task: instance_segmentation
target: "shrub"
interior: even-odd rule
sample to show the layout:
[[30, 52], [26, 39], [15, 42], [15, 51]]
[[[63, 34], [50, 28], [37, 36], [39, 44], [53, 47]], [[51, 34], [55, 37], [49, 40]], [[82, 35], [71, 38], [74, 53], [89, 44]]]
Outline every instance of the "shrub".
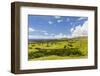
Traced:
[[66, 45], [63, 47], [66, 48]]
[[82, 56], [83, 55], [81, 51], [77, 48], [68, 48], [64, 49], [39, 49], [39, 51], [31, 52], [29, 52], [29, 59], [39, 58], [40, 57], [53, 55], [62, 56]]

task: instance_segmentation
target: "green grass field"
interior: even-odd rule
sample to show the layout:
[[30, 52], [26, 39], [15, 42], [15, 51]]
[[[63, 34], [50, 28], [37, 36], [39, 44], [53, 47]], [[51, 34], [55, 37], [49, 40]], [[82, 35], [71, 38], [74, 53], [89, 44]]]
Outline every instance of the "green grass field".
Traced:
[[28, 60], [54, 60], [69, 59], [74, 59], [87, 58], [88, 52], [88, 37], [76, 37], [78, 38], [74, 38], [66, 39], [64, 38], [60, 39], [56, 39], [52, 40], [54, 39], [48, 40], [33, 40], [29, 41], [28, 46]]

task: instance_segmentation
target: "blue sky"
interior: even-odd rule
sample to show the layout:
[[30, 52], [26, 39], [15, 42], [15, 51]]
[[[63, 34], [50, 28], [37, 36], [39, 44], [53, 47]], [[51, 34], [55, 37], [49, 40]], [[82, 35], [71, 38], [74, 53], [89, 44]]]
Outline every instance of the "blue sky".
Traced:
[[29, 34], [29, 39], [45, 39], [52, 38], [50, 39], [57, 38], [66, 38], [66, 37], [68, 38], [80, 36], [87, 36], [87, 29], [88, 23], [87, 25], [88, 21], [88, 17], [84, 17], [70, 16], [52, 16], [36, 15], [28, 15], [28, 24], [29, 32], [28, 30]]

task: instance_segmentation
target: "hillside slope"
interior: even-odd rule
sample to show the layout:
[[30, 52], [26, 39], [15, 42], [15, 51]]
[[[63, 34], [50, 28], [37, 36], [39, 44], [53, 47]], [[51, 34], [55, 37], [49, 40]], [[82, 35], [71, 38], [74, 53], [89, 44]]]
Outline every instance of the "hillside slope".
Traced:
[[76, 38], [72, 38], [68, 39], [68, 38], [55, 39], [39, 40], [30, 40], [28, 46], [29, 44], [28, 49], [29, 49], [28, 52], [28, 56], [29, 60], [48, 60], [63, 59], [71, 59], [82, 58], [86, 58], [88, 54], [88, 37], [78, 37]]

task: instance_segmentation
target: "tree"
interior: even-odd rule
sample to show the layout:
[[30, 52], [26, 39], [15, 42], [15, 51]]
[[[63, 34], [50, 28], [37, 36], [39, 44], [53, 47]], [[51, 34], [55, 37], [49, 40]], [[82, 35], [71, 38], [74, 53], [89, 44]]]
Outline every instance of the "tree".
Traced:
[[66, 45], [64, 45], [64, 50], [66, 47]]

